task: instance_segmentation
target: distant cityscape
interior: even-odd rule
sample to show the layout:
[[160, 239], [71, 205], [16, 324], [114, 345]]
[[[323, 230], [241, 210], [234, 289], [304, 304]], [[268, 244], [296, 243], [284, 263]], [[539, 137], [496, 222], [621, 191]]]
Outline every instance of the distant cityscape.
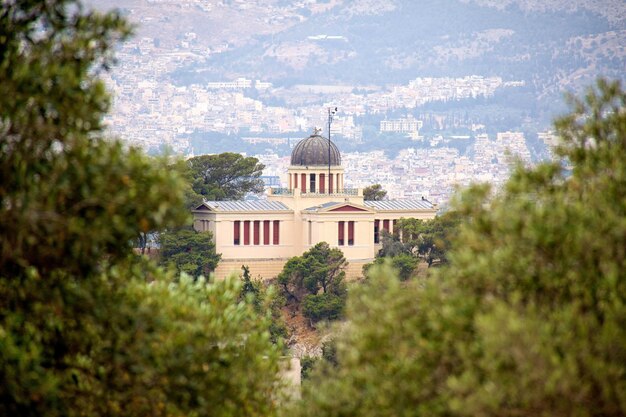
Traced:
[[[327, 126], [326, 106], [334, 105], [340, 109], [331, 126], [332, 138], [339, 136], [358, 144], [363, 140], [363, 129], [356, 120], [365, 115], [387, 114], [399, 109], [413, 109], [428, 102], [442, 102], [492, 96], [497, 89], [523, 87], [524, 81], [505, 82], [499, 77], [468, 76], [460, 78], [416, 78], [403, 85], [393, 85], [385, 87], [349, 85], [295, 85], [289, 94], [320, 94], [332, 98], [332, 102], [292, 107], [267, 105], [253, 96], [275, 89], [271, 83], [243, 78], [183, 86], [174, 85], [165, 75], [181, 65], [202, 58], [202, 52], [191, 48], [184, 39], [175, 50], [165, 51], [157, 47], [154, 39], [144, 37], [124, 44], [118, 54], [121, 65], [103, 76], [114, 98], [112, 111], [106, 120], [109, 134], [123, 138], [131, 145], [152, 149], [165, 145], [174, 152], [184, 155], [195, 154], [188, 135], [196, 131], [235, 134], [247, 133], [243, 140], [251, 144], [285, 145], [290, 142], [284, 135], [297, 139], [307, 136], [313, 128]], [[403, 134], [420, 145], [402, 150], [394, 157], [387, 156], [383, 150], [367, 152], [343, 152], [347, 185], [361, 187], [377, 183], [383, 184], [391, 198], [425, 197], [436, 203], [445, 203], [456, 186], [482, 180], [500, 185], [507, 177], [512, 159], [516, 156], [526, 163], [532, 163], [523, 132], [501, 132], [492, 137], [485, 133], [482, 125], [469, 126], [473, 135], [446, 137], [437, 134], [427, 138], [419, 134], [424, 122], [410, 116], [380, 120], [379, 131]], [[272, 179], [272, 184], [285, 185], [284, 174], [289, 163], [288, 158], [271, 151], [256, 156], [266, 165], [265, 176]], [[457, 147], [445, 146], [452, 140], [470, 145], [467, 152], [461, 153]], [[541, 137], [548, 145], [554, 138], [546, 131]], [[187, 33], [187, 38], [193, 39], [194, 33]]]

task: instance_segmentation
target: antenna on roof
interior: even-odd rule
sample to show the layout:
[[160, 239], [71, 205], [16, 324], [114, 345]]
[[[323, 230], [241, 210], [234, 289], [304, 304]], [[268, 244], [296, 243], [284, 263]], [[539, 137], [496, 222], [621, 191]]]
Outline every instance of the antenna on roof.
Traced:
[[330, 106], [328, 109], [328, 194], [331, 195], [331, 124], [333, 120], [333, 117], [336, 113], [338, 109], [335, 106], [333, 110]]

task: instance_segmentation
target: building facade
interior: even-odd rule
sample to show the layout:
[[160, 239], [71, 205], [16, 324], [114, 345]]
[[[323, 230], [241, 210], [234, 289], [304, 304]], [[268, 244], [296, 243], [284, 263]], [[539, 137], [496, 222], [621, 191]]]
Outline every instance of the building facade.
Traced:
[[348, 278], [360, 277], [363, 264], [372, 262], [380, 247], [380, 234], [384, 229], [392, 234], [397, 220], [404, 218], [433, 219], [436, 214], [436, 207], [425, 199], [407, 200], [364, 201], [362, 190], [344, 188], [344, 172], [339, 151], [333, 142], [321, 136], [314, 134], [302, 140], [294, 147], [291, 157], [291, 165], [288, 169], [288, 187], [283, 189], [270, 188], [266, 200], [248, 201], [206, 201], [194, 210], [194, 228], [199, 231], [211, 231], [214, 237], [217, 251], [223, 255], [215, 273], [217, 278], [223, 278], [233, 272], [239, 273], [242, 265], [247, 265], [252, 275], [270, 279], [278, 275], [289, 258], [300, 255], [316, 244], [324, 241], [342, 250], [349, 264], [347, 271]]

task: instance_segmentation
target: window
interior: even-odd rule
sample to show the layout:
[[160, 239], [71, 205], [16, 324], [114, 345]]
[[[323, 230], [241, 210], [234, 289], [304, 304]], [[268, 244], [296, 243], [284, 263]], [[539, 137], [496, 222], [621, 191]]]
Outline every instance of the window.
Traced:
[[374, 223], [374, 243], [376, 244], [380, 243], [380, 220], [375, 220]]
[[244, 245], [249, 245], [250, 243], [250, 221], [244, 221]]
[[254, 245], [259, 245], [260, 243], [260, 221], [256, 220], [258, 221], [254, 221]]
[[273, 221], [273, 243], [274, 245], [278, 245], [280, 241], [279, 232], [280, 228], [279, 227], [279, 221]]
[[389, 233], [390, 228], [389, 227], [389, 220], [383, 220], [383, 229], [387, 232]]
[[338, 224], [338, 244], [339, 246], [343, 246], [344, 244], [344, 221], [339, 221]]
[[233, 229], [234, 235], [233, 244], [236, 245], [240, 245], [240, 221], [234, 221], [234, 231]]
[[393, 228], [393, 234], [395, 237], [399, 237], [399, 231], [397, 227], [397, 220], [393, 220], [392, 222]]
[[319, 177], [319, 192], [323, 194], [324, 192], [325, 194], [325, 189], [326, 175], [324, 174], [320, 174]]
[[355, 222], [353, 221], [349, 221], [348, 224], [348, 245], [352, 246], [353, 244], [354, 246]]
[[270, 222], [269, 220], [265, 220], [263, 224], [263, 231], [264, 235], [263, 242], [264, 245], [269, 245], [270, 241]]
[[302, 193], [306, 193], [307, 192], [306, 187], [306, 175], [307, 174], [303, 173], [301, 175], [301, 181]]
[[310, 174], [310, 192], [315, 193], [316, 189], [316, 174]]
[[330, 178], [329, 185], [329, 192], [332, 193], [333, 193], [333, 174], [331, 173], [329, 177]]

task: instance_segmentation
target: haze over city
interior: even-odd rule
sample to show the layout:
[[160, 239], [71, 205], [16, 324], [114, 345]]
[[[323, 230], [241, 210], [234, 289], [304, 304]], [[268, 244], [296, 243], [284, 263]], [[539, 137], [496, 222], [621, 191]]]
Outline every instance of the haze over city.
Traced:
[[118, 47], [118, 66], [104, 76], [114, 97], [113, 110], [106, 118], [109, 133], [156, 154], [166, 149], [185, 156], [230, 151], [257, 156], [266, 166], [267, 184], [283, 185], [291, 147], [318, 126], [327, 137], [327, 107], [337, 107], [330, 134], [345, 156], [347, 185], [361, 187], [374, 183], [384, 184], [391, 198], [425, 196], [440, 204], [446, 202], [455, 186], [483, 180], [497, 184], [506, 181], [513, 158], [530, 164], [550, 157], [550, 147], [557, 143], [550, 126], [553, 118], [565, 110], [563, 91], [576, 92], [600, 75], [624, 79], [626, 63], [626, 4], [620, 1], [506, 1], [316, 1], [223, 1], [201, 0], [177, 1], [138, 0], [121, 2], [108, 0], [96, 3], [103, 10], [116, 7], [137, 27], [135, 36]]

